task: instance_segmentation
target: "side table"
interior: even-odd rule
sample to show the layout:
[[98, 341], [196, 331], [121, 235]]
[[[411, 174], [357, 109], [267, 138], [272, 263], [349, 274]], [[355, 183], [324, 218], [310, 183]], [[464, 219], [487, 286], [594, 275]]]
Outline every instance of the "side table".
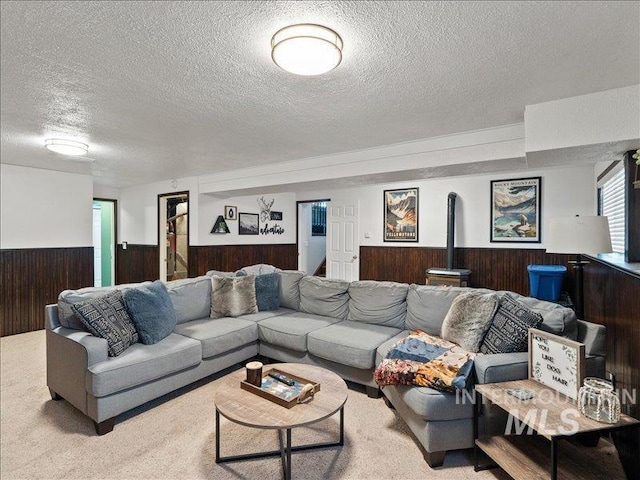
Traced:
[[[483, 451], [499, 466], [515, 479], [591, 479], [595, 480], [609, 478], [610, 473], [585, 452], [584, 448], [576, 447], [568, 442], [562, 442], [559, 446], [559, 440], [567, 439], [579, 433], [594, 432], [603, 433], [628, 428], [640, 427], [640, 421], [623, 414], [617, 424], [608, 424], [589, 419], [579, 412], [575, 401], [533, 380], [519, 380], [509, 382], [475, 385], [476, 403], [474, 414], [474, 471], [495, 467], [495, 465], [478, 465], [479, 450]], [[481, 407], [483, 398], [509, 413], [515, 427], [522, 433], [514, 436], [509, 434], [478, 438], [479, 411]], [[534, 393], [534, 398], [527, 400], [520, 400], [508, 394], [505, 390], [517, 388], [525, 389]]]

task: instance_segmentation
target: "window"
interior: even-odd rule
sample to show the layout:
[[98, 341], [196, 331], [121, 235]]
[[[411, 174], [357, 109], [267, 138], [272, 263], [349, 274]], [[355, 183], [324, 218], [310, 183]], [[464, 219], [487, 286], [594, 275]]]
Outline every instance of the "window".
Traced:
[[312, 219], [311, 223], [312, 229], [312, 236], [326, 236], [326, 218], [327, 202], [316, 202], [312, 204]]
[[625, 174], [624, 169], [620, 169], [614, 175], [602, 182], [598, 189], [598, 213], [599, 215], [608, 217], [613, 252], [624, 253], [625, 247]]

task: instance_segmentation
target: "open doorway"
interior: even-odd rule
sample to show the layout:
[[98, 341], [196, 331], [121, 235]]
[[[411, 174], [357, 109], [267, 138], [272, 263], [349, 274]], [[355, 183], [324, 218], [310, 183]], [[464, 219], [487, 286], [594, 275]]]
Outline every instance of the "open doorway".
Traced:
[[93, 205], [93, 236], [94, 258], [94, 286], [98, 287], [114, 285], [116, 276], [115, 273], [115, 256], [117, 236], [117, 217], [116, 200], [106, 199], [94, 198]]
[[327, 203], [330, 199], [321, 199], [319, 200], [301, 201], [297, 202], [298, 209], [297, 216], [297, 223], [298, 227], [297, 236], [298, 260], [298, 269], [305, 272], [309, 275], [322, 276], [326, 275], [326, 265]]
[[159, 278], [164, 281], [169, 281], [188, 277], [189, 223], [188, 218], [189, 192], [180, 192], [175, 193], [158, 195], [158, 205], [159, 219], [158, 226], [159, 248]]

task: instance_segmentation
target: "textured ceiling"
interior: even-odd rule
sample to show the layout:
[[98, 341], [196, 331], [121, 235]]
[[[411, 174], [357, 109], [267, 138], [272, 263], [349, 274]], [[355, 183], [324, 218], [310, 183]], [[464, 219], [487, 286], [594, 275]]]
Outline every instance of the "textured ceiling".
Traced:
[[[1, 7], [1, 162], [83, 173], [92, 172], [98, 184], [119, 187], [330, 154], [520, 122], [526, 105], [640, 83], [640, 2], [369, 2], [365, 1], [129, 2], [2, 2]], [[337, 30], [344, 40], [343, 62], [337, 69], [320, 77], [298, 77], [280, 70], [270, 60], [269, 41], [274, 32], [289, 23], [318, 22]], [[91, 165], [69, 160], [42, 149], [44, 137], [71, 137], [90, 144]]]

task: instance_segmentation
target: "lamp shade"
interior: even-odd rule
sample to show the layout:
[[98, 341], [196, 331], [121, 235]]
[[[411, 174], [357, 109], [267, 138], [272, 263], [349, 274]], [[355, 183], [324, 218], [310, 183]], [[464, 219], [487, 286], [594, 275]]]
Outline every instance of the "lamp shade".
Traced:
[[612, 251], [609, 226], [607, 217], [601, 216], [573, 216], [575, 217], [551, 218], [547, 231], [546, 249], [546, 253], [572, 254], [586, 254], [594, 256], [600, 253], [608, 253]]
[[343, 43], [341, 37], [334, 31], [321, 25], [311, 24], [298, 24], [283, 28], [274, 34], [271, 43], [273, 60], [278, 66], [287, 71], [299, 75], [308, 76], [319, 75], [327, 72], [339, 65], [342, 59], [342, 53]]

